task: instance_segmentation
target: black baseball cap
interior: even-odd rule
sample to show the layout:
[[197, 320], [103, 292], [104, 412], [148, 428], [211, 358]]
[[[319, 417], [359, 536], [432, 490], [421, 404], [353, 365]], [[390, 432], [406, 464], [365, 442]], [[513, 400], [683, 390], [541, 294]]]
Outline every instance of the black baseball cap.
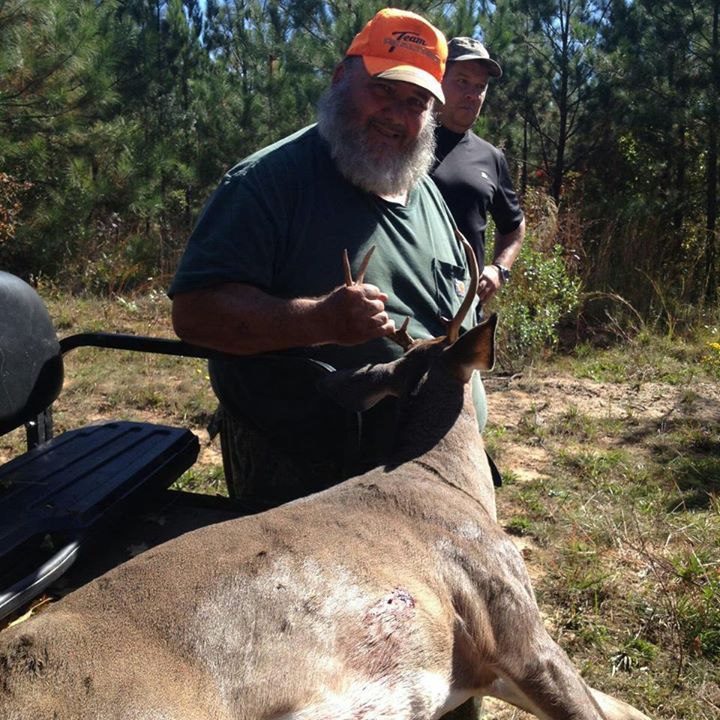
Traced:
[[502, 68], [495, 60], [491, 59], [489, 53], [483, 44], [474, 38], [466, 37], [454, 37], [448, 43], [448, 52], [447, 63], [472, 60], [483, 62], [487, 66], [489, 75], [498, 79], [502, 74]]

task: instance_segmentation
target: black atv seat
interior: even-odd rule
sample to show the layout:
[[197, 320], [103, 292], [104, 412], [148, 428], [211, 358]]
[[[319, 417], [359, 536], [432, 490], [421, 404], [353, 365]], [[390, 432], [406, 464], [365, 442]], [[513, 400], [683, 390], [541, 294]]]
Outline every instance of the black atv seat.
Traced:
[[0, 436], [25, 425], [29, 450], [0, 466], [0, 618], [8, 615], [37, 595], [71, 566], [91, 532], [103, 526], [101, 521], [126, 504], [156, 490], [168, 487], [195, 462], [199, 451], [199, 440], [189, 429], [148, 423], [123, 421], [104, 422], [72, 430], [53, 437], [50, 407], [60, 394], [63, 383], [63, 354], [74, 347], [93, 346], [195, 357], [208, 357], [211, 352], [180, 341], [106, 333], [74, 335], [58, 341], [51, 318], [36, 291], [17, 277], [0, 271]]

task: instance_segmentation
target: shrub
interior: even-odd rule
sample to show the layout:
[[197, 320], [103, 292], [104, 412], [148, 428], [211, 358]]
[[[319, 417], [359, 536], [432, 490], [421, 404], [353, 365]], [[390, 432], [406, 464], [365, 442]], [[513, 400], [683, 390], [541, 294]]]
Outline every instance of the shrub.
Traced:
[[4, 172], [0, 172], [0, 250], [4, 244], [8, 246], [14, 241], [17, 220], [22, 208], [21, 198], [22, 194], [31, 188], [31, 184], [27, 182], [21, 182]]
[[720, 379], [720, 342], [706, 342], [707, 353], [702, 356], [700, 360], [702, 365], [711, 373]]
[[543, 252], [535, 247], [532, 236], [528, 233], [520, 255], [513, 266], [512, 278], [493, 303], [501, 317], [498, 339], [498, 365], [503, 371], [516, 372], [534, 360], [547, 348], [555, 345], [558, 339], [558, 326], [563, 317], [577, 310], [580, 304], [581, 283], [570, 271], [565, 259], [566, 252], [559, 244]]

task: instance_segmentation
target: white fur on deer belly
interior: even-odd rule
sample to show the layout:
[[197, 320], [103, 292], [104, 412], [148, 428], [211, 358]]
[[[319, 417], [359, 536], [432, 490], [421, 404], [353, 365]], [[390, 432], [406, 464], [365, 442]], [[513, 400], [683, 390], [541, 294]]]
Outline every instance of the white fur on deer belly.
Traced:
[[435, 720], [443, 715], [446, 710], [460, 703], [452, 702], [448, 679], [436, 673], [424, 671], [417, 672], [368, 681], [359, 679], [349, 684], [341, 694], [326, 692], [320, 701], [306, 707], [273, 718], [273, 720], [365, 720], [413, 720], [420, 718]]
[[283, 708], [276, 717], [304, 718], [369, 718], [436, 717], [435, 710], [447, 703], [450, 690], [450, 667], [439, 669], [432, 651], [433, 620], [428, 627], [428, 619], [440, 616], [437, 598], [426, 594], [423, 598], [402, 585], [383, 589], [369, 585], [350, 568], [338, 564], [328, 567], [308, 558], [270, 557], [256, 575], [241, 573], [210, 590], [195, 611], [195, 620], [187, 629], [186, 643], [214, 681], [231, 717], [244, 717], [245, 698], [252, 694], [258, 708]]

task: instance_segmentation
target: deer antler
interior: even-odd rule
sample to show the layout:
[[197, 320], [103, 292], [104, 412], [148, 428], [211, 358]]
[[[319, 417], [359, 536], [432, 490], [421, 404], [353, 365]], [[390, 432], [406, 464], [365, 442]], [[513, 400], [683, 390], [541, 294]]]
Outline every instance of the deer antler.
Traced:
[[[349, 287], [355, 284], [360, 284], [364, 281], [364, 277], [371, 258], [376, 246], [373, 245], [366, 254], [359, 269], [356, 280], [353, 280], [347, 249], [343, 250], [343, 264], [345, 280], [345, 285]], [[409, 322], [409, 318], [406, 318], [401, 327], [387, 337], [402, 347], [405, 352], [415, 343], [412, 337], [408, 334], [407, 329]]]
[[388, 338], [396, 343], [406, 351], [410, 349], [414, 345], [416, 341], [411, 337], [407, 331], [407, 326], [408, 328], [410, 318], [406, 317], [400, 329], [389, 335]]
[[[466, 253], [470, 270], [470, 282], [461, 306], [453, 319], [449, 321], [446, 336], [450, 344], [458, 340], [460, 328], [477, 294], [479, 279], [479, 270], [474, 251], [462, 233], [455, 227], [456, 237], [462, 245]], [[401, 328], [388, 337], [397, 343], [406, 351], [416, 343], [407, 332], [409, 318], [406, 318]]]
[[343, 263], [345, 279], [345, 285], [349, 287], [355, 284], [359, 285], [363, 283], [365, 274], [371, 258], [375, 250], [376, 246], [374, 245], [369, 249], [362, 262], [355, 281], [353, 281], [347, 249], [344, 249], [343, 254]]
[[466, 290], [466, 294], [461, 306], [453, 319], [449, 322], [447, 333], [447, 337], [450, 343], [454, 342], [458, 339], [460, 328], [474, 300], [477, 293], [479, 280], [479, 270], [474, 251], [462, 233], [455, 227], [455, 233], [457, 238], [463, 246], [467, 255], [470, 272], [470, 285]]

